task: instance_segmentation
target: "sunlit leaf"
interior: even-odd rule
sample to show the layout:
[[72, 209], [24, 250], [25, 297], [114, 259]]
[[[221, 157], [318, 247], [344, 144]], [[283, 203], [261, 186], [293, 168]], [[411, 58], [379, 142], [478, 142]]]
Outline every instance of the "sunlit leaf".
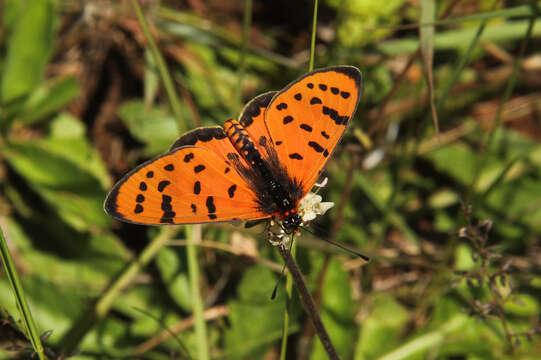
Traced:
[[1, 103], [7, 103], [27, 94], [41, 81], [46, 64], [52, 52], [54, 23], [53, 3], [47, 0], [29, 0], [24, 2], [24, 6], [18, 7], [19, 13], [8, 41], [8, 48], [6, 62], [1, 78], [0, 91]]

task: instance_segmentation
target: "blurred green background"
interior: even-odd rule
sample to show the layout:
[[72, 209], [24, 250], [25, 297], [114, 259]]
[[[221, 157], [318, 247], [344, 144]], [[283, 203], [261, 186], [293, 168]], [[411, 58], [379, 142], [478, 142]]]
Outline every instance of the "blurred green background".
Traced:
[[[2, 0], [0, 6], [0, 221], [7, 243], [48, 358], [72, 355], [74, 359], [200, 359], [191, 305], [199, 298], [204, 304], [210, 357], [225, 359], [278, 359], [286, 303], [284, 285], [279, 287], [277, 299], [269, 300], [283, 261], [266, 239], [261, 227], [247, 228], [225, 224], [204, 226], [198, 250], [201, 296], [192, 291], [185, 244], [190, 233], [182, 227], [162, 229], [119, 223], [103, 213], [103, 200], [114, 182], [142, 161], [167, 150], [179, 135], [177, 129], [220, 124], [239, 111], [238, 95], [244, 103], [261, 92], [278, 90], [308, 70], [313, 4], [308, 1], [254, 1], [244, 57], [242, 47], [244, 1], [141, 1], [141, 6], [180, 100], [172, 106], [150, 47], [129, 1]], [[539, 1], [451, 0], [323, 0], [319, 2], [315, 67], [351, 63], [363, 72], [364, 90], [355, 118], [326, 169], [329, 182], [322, 195], [337, 205], [298, 239], [297, 260], [316, 299], [329, 334], [342, 359], [541, 359], [540, 324], [541, 264], [541, 25]], [[0, 359], [28, 359], [32, 351], [7, 276], [0, 274]], [[326, 359], [326, 355], [295, 295], [289, 310], [290, 322], [286, 354], [289, 359]], [[335, 240], [373, 258], [369, 264], [323, 242], [320, 237]], [[163, 244], [147, 257], [148, 246], [158, 240]], [[124, 282], [119, 292], [108, 292], [120, 277]]]

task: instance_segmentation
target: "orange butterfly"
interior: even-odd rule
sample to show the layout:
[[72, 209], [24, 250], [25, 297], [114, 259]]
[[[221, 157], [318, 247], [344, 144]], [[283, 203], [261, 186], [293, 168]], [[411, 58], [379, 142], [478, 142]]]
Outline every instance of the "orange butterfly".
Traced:
[[149, 225], [170, 224], [187, 224], [273, 218], [280, 220], [283, 228], [287, 233], [297, 232], [303, 221], [298, 211], [300, 201], [310, 191], [342, 136], [358, 104], [361, 88], [361, 74], [357, 68], [350, 66], [337, 66], [314, 71], [291, 83], [279, 92], [270, 92], [257, 96], [245, 106], [238, 121], [231, 119], [226, 121], [223, 127], [202, 127], [187, 133], [178, 139], [167, 153], [150, 160], [131, 171], [115, 185], [105, 201], [104, 210], [113, 217], [126, 222]]

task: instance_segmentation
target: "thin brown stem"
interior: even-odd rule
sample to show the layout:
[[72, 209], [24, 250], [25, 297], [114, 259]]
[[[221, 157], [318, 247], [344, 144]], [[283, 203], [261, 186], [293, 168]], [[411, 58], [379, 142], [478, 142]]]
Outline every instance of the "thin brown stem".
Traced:
[[[390, 91], [386, 96], [379, 107], [378, 111], [376, 115], [376, 121], [374, 121], [372, 127], [368, 128], [367, 134], [371, 135], [383, 128], [386, 122], [381, 119], [389, 102], [394, 96], [400, 86], [402, 82], [405, 78], [408, 71], [413, 64], [416, 59], [421, 55], [421, 48], [419, 47], [416, 52], [411, 55], [406, 65], [398, 76]], [[448, 17], [452, 12], [453, 8], [462, 0], [454, 0], [446, 9], [444, 13], [440, 17], [440, 19], [444, 19]]]
[[278, 249], [288, 269], [291, 274], [302, 303], [306, 311], [310, 317], [323, 346], [331, 360], [339, 359], [337, 352], [333, 345], [326, 329], [320, 317], [314, 300], [306, 286], [302, 274], [299, 269], [289, 250], [286, 247], [278, 246]]
[[[359, 167], [360, 157], [357, 153], [354, 153], [353, 158], [350, 163], [344, 187], [337, 210], [335, 219], [328, 238], [334, 241], [341, 227], [343, 220], [345, 208], [352, 189], [355, 170]], [[299, 359], [304, 359], [308, 358], [308, 346], [313, 335], [314, 329], [310, 322], [307, 322], [304, 327], [304, 331], [299, 342]], [[318, 275], [316, 291], [315, 290], [314, 298], [316, 305], [319, 306], [321, 301], [322, 290], [330, 259], [330, 253], [325, 253], [324, 261]]]

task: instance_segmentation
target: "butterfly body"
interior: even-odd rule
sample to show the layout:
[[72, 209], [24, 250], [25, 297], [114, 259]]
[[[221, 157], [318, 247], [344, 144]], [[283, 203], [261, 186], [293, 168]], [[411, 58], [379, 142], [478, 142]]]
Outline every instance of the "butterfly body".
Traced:
[[302, 194], [301, 187], [286, 175], [285, 169], [281, 166], [273, 147], [268, 144], [266, 136], [260, 136], [259, 143], [265, 150], [266, 154], [265, 158], [256, 147], [254, 142], [246, 130], [238, 121], [231, 119], [224, 124], [224, 130], [235, 148], [249, 165], [249, 167], [244, 167], [237, 158], [236, 154], [228, 154], [228, 158], [232, 161], [237, 171], [245, 176], [251, 183], [252, 188], [255, 189], [261, 209], [270, 215], [281, 218], [284, 229], [288, 232], [293, 232], [301, 225], [302, 221], [296, 210]]
[[233, 119], [227, 120], [223, 127], [207, 127], [195, 129], [179, 138], [168, 152], [137, 167], [116, 184], [105, 202], [105, 209], [110, 215], [123, 221], [141, 224], [181, 224], [241, 220], [253, 220], [273, 217], [278, 219], [287, 233], [297, 232], [302, 223], [302, 218], [299, 214], [299, 203], [312, 187], [346, 128], [356, 108], [360, 93], [360, 71], [347, 65], [314, 71], [292, 83], [280, 92], [271, 92], [260, 95], [246, 105], [238, 121]]

